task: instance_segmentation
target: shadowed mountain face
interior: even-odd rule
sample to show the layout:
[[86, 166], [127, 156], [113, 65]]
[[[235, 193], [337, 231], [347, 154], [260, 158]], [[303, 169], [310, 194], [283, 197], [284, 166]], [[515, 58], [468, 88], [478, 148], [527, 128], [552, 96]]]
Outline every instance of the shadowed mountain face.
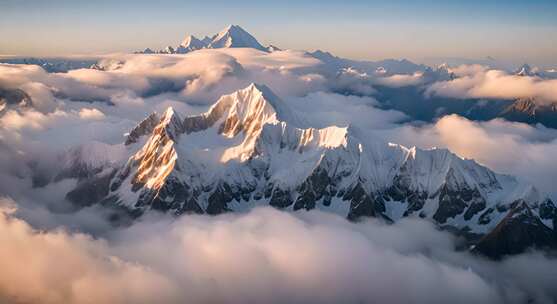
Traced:
[[531, 124], [541, 123], [547, 127], [553, 128], [557, 128], [557, 104], [539, 104], [533, 99], [527, 98], [525, 99], [518, 99], [501, 112], [500, 116], [508, 120], [513, 121]]
[[532, 124], [536, 124], [540, 123], [549, 128], [557, 128], [557, 105], [540, 103], [531, 98], [524, 98], [513, 100], [457, 99], [439, 96], [429, 96], [425, 93], [427, 88], [424, 86], [407, 86], [398, 88], [394, 88], [383, 86], [376, 86], [376, 91], [373, 96], [379, 101], [381, 109], [393, 109], [404, 113], [408, 116], [415, 120], [421, 120], [430, 122], [445, 115], [456, 114], [477, 121], [487, 121], [492, 119], [501, 118], [511, 121]]
[[32, 99], [27, 93], [22, 90], [18, 89], [6, 89], [0, 88], [0, 114], [12, 108], [16, 109], [30, 107], [32, 106]]
[[[246, 88], [220, 98], [206, 113], [183, 118], [171, 108], [161, 115], [154, 113], [138, 124], [128, 135], [124, 147], [130, 158], [124, 163], [109, 166], [98, 160], [97, 166], [89, 166], [94, 172], [84, 177], [66, 198], [79, 202], [83, 196], [94, 197], [87, 204], [99, 203], [124, 209], [137, 216], [155, 210], [176, 214], [193, 213], [216, 214], [250, 209], [255, 206], [268, 205], [287, 210], [305, 210], [318, 209], [339, 214], [353, 220], [369, 217], [378, 217], [392, 222], [404, 217], [416, 216], [432, 221], [440, 227], [465, 236], [470, 245], [479, 243], [475, 250], [493, 257], [520, 252], [532, 246], [553, 248], [554, 244], [547, 235], [555, 235], [554, 228], [557, 217], [557, 209], [551, 200], [545, 198], [534, 187], [520, 182], [510, 176], [495, 173], [471, 160], [463, 159], [447, 150], [440, 149], [424, 150], [383, 142], [370, 136], [366, 131], [350, 127], [307, 128], [305, 122], [266, 86], [253, 84]], [[528, 209], [528, 217], [515, 217], [517, 204]], [[489, 243], [501, 240], [510, 244], [496, 252]], [[540, 239], [531, 243], [532, 234]], [[514, 235], [516, 229], [527, 232]], [[513, 233], [513, 241], [505, 241]]]
[[[557, 233], [548, 227], [542, 222], [541, 218], [534, 213], [526, 202], [520, 200], [514, 202], [508, 213], [494, 229], [480, 240], [473, 250], [486, 255], [492, 258], [497, 259], [509, 254], [518, 254], [529, 248], [534, 248], [542, 250], [547, 249], [557, 248]], [[553, 216], [553, 226], [557, 218]], [[553, 212], [556, 208], [552, 208]]]

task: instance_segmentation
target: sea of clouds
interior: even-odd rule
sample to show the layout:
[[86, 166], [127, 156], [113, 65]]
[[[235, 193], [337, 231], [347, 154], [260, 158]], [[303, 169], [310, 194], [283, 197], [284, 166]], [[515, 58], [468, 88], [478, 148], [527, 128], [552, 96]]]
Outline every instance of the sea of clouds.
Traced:
[[94, 147], [103, 162], [118, 164], [126, 160], [122, 149], [123, 135], [152, 111], [162, 112], [170, 106], [183, 115], [202, 113], [222, 95], [246, 87], [250, 82], [262, 83], [268, 86], [313, 127], [354, 125], [378, 140], [425, 148], [445, 147], [462, 157], [472, 158], [498, 172], [512, 174], [535, 185], [549, 196], [556, 197], [557, 163], [557, 130], [500, 120], [476, 122], [457, 115], [445, 116], [433, 122], [414, 121], [402, 112], [382, 109], [374, 97], [375, 85], [397, 87], [417, 85], [427, 86], [426, 93], [457, 98], [506, 98], [535, 97], [543, 103], [554, 102], [557, 90], [556, 80], [517, 76], [481, 66], [462, 66], [451, 70], [457, 78], [429, 83], [421, 74], [380, 76], [355, 72], [339, 74], [326, 64], [300, 51], [263, 52], [244, 49], [198, 51], [185, 55], [115, 55], [104, 58], [101, 63], [110, 70], [79, 69], [64, 73], [47, 73], [38, 66], [0, 64], [0, 89], [22, 89], [33, 99], [32, 107], [22, 110], [7, 109], [0, 117], [0, 270], [0, 302], [43, 303], [263, 303], [526, 303], [554, 303], [557, 299], [557, 260], [533, 252], [493, 262], [455, 250], [458, 240], [420, 220], [406, 219], [390, 226], [372, 218], [360, 223], [351, 223], [337, 216], [316, 211], [287, 213], [268, 208], [258, 208], [247, 213], [216, 216], [184, 216], [178, 219], [160, 215], [152, 215], [131, 226], [116, 228], [107, 223], [101, 207], [95, 206], [74, 211], [63, 198], [77, 181], [68, 179], [37, 188], [32, 181], [38, 175], [47, 175], [60, 167], [60, 154], [77, 147]]
[[555, 272], [557, 260], [545, 257], [539, 253], [530, 253], [512, 257], [499, 262], [488, 261], [454, 249], [454, 241], [448, 233], [438, 231], [430, 223], [415, 219], [404, 219], [391, 226], [373, 219], [354, 224], [339, 216], [317, 211], [288, 213], [268, 207], [257, 208], [245, 214], [230, 214], [211, 217], [194, 215], [177, 218], [148, 217], [126, 229], [114, 229], [106, 238], [95, 238], [91, 235], [62, 229], [38, 230], [13, 215], [15, 203], [4, 200], [0, 218], [0, 238], [2, 245], [0, 252], [0, 301], [28, 303], [317, 303], [525, 303], [530, 300], [540, 303], [552, 303], [557, 296]]

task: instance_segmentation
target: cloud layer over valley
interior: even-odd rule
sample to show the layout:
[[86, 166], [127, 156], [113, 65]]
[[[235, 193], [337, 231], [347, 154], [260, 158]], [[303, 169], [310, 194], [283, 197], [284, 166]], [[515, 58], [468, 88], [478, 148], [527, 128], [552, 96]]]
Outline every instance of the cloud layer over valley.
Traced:
[[0, 288], [0, 302], [35, 303], [355, 303], [554, 303], [557, 299], [557, 260], [534, 250], [495, 262], [462, 250], [462, 240], [415, 216], [390, 224], [375, 218], [352, 223], [339, 216], [318, 211], [283, 212], [266, 206], [238, 214], [173, 216], [152, 213], [131, 225], [112, 226], [102, 206], [75, 207], [64, 197], [78, 182], [79, 176], [63, 176], [77, 154], [87, 169], [123, 166], [129, 157], [124, 135], [152, 112], [164, 113], [169, 106], [184, 116], [205, 112], [220, 96], [241, 89], [253, 82], [268, 85], [308, 127], [323, 128], [333, 125], [365, 130], [371, 142], [389, 142], [427, 149], [435, 147], [448, 148], [460, 157], [473, 159], [499, 173], [511, 174], [532, 184], [549, 197], [556, 199], [557, 162], [557, 130], [540, 125], [511, 122], [501, 118], [473, 120], [453, 113], [425, 122], [393, 108], [388, 90], [413, 88], [422, 95], [417, 104], [440, 96], [456, 103], [481, 100], [482, 105], [528, 97], [545, 106], [557, 102], [557, 80], [539, 76], [518, 76], [507, 72], [472, 65], [407, 73], [377, 69], [341, 69], [306, 52], [287, 50], [268, 53], [252, 49], [204, 49], [184, 55], [134, 54], [104, 56], [94, 69], [78, 69], [63, 73], [48, 73], [36, 65], [0, 64], [0, 93], [22, 90], [32, 102], [7, 104], [0, 109]]
[[[553, 287], [556, 283], [552, 270], [557, 262], [535, 253], [517, 256], [498, 263], [454, 251], [454, 243], [449, 234], [437, 231], [431, 224], [418, 220], [404, 220], [394, 225], [387, 225], [376, 220], [368, 220], [361, 223], [351, 223], [337, 216], [316, 211], [292, 214], [268, 208], [258, 208], [246, 214], [211, 217], [190, 215], [173, 221], [167, 218], [147, 219], [127, 229], [114, 231], [109, 240], [96, 240], [86, 235], [61, 230], [40, 232], [10, 215], [4, 201], [4, 210], [0, 215], [0, 234], [3, 244], [0, 259], [3, 272], [0, 278], [0, 298], [9, 301], [52, 303], [87, 303], [92, 302], [131, 303], [223, 302], [232, 303], [258, 302], [275, 303], [327, 303], [350, 302], [428, 303], [522, 303], [529, 299], [548, 304], [557, 296]], [[420, 273], [419, 279], [412, 275]]]

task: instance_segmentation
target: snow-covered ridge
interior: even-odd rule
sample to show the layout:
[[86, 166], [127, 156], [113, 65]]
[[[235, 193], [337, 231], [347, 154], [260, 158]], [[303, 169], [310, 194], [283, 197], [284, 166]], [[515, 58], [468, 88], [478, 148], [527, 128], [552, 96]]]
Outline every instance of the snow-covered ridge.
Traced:
[[[166, 126], [165, 130], [172, 126], [168, 136], [176, 141], [180, 133], [188, 133], [208, 132], [211, 128], [220, 136], [231, 139], [237, 138], [236, 144], [225, 150], [226, 162], [234, 159], [242, 161], [258, 156], [272, 157], [284, 150], [293, 150], [301, 153], [315, 149], [336, 150], [327, 152], [329, 156], [342, 157], [346, 161], [351, 160], [360, 180], [366, 181], [375, 188], [388, 187], [392, 182], [393, 174], [387, 172], [389, 167], [399, 174], [399, 180], [409, 189], [416, 192], [437, 193], [449, 179], [457, 190], [463, 188], [476, 189], [486, 195], [502, 187], [500, 180], [517, 182], [506, 176], [498, 175], [470, 160], [464, 160], [445, 149], [424, 150], [380, 143], [368, 143], [363, 132], [354, 132], [349, 128], [330, 127], [323, 129], [300, 129], [294, 125], [299, 120], [290, 109], [267, 86], [252, 84], [246, 88], [220, 98], [206, 113], [185, 118], [182, 123], [170, 107], [161, 120], [161, 125]], [[380, 158], [386, 158], [382, 163]]]
[[220, 98], [206, 113], [182, 118], [170, 107], [161, 115], [152, 114], [131, 131], [133, 140], [144, 145], [127, 145], [132, 154], [126, 164], [113, 175], [104, 202], [121, 206], [142, 213], [152, 209], [171, 211], [177, 214], [192, 212], [215, 214], [228, 211], [241, 210], [265, 204], [289, 210], [318, 208], [344, 215], [351, 219], [367, 216], [381, 217], [394, 221], [407, 216], [418, 216], [467, 235], [471, 242], [490, 232], [510, 212], [517, 201], [524, 201], [547, 229], [553, 229], [553, 214], [557, 214], [557, 208], [532, 186], [521, 182], [510, 176], [498, 174], [472, 160], [464, 159], [445, 149], [426, 150], [383, 142], [370, 136], [366, 131], [351, 127], [305, 128], [293, 111], [265, 85], [251, 84], [246, 88]]
[[[177, 54], [178, 53], [185, 53], [196, 50], [201, 49], [207, 46], [208, 43], [201, 40], [200, 40], [192, 35], [188, 35], [184, 40], [176, 49]], [[205, 39], [203, 40], [207, 39], [211, 39], [207, 37]]]

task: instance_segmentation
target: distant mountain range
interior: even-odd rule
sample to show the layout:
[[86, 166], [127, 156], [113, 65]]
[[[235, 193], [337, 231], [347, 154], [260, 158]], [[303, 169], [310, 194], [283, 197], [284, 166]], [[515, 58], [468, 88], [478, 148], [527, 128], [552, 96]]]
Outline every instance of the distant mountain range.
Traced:
[[50, 73], [64, 73], [70, 70], [85, 68], [88, 68], [95, 64], [98, 61], [95, 59], [78, 59], [56, 58], [49, 58], [17, 57], [12, 58], [0, 58], [0, 63], [16, 64], [20, 64], [37, 65], [41, 67], [46, 71]]
[[218, 33], [210, 37], [207, 36], [201, 39], [199, 39], [192, 35], [187, 36], [182, 43], [175, 47], [169, 46], [162, 50], [154, 51], [149, 48], [135, 53], [151, 54], [155, 53], [164, 54], [182, 54], [201, 49], [235, 48], [252, 48], [267, 52], [279, 50], [277, 47], [271, 46], [265, 47], [258, 42], [254, 37], [238, 25], [230, 25]]
[[[133, 218], [155, 210], [179, 215], [189, 213], [215, 214], [242, 211], [258, 206], [268, 205], [287, 210], [304, 210], [319, 209], [357, 220], [367, 217], [378, 217], [390, 222], [409, 216], [417, 216], [464, 237], [473, 250], [494, 258], [523, 251], [528, 248], [557, 248], [557, 206], [534, 187], [507, 175], [498, 174], [472, 160], [461, 158], [445, 149], [424, 150], [383, 142], [366, 131], [349, 126], [318, 129], [307, 127], [305, 121], [265, 85], [252, 84], [246, 88], [222, 97], [204, 114], [184, 117], [169, 107], [163, 114], [152, 113], [128, 133], [125, 142], [115, 148], [104, 145], [72, 150], [63, 156], [62, 166], [55, 179], [78, 178], [77, 186], [66, 197], [78, 206], [100, 204], [124, 211]], [[111, 148], [127, 153], [127, 161], [113, 163], [103, 160]]]
[[406, 59], [396, 60], [398, 59], [389, 59], [377, 61], [361, 61], [342, 58], [335, 56], [327, 51], [317, 50], [313, 52], [309, 52], [310, 55], [318, 59], [332, 67], [338, 72], [344, 68], [353, 68], [359, 71], [371, 74], [383, 75], [385, 76], [395, 74], [412, 74], [418, 72], [424, 72], [429, 68], [424, 65], [414, 63]]
[[477, 121], [487, 121], [492, 119], [501, 118], [510, 121], [531, 124], [542, 124], [546, 127], [551, 128], [557, 128], [557, 105], [553, 103], [547, 103], [539, 102], [534, 98], [521, 98], [513, 100], [506, 99], [488, 100], [478, 98], [462, 99], [457, 99], [434, 95], [426, 96], [426, 87], [422, 85], [414, 86], [408, 86], [396, 88], [375, 85], [376, 91], [373, 96], [379, 101], [379, 107], [386, 109], [391, 109], [403, 112], [413, 119], [431, 122], [446, 115], [455, 114]]

